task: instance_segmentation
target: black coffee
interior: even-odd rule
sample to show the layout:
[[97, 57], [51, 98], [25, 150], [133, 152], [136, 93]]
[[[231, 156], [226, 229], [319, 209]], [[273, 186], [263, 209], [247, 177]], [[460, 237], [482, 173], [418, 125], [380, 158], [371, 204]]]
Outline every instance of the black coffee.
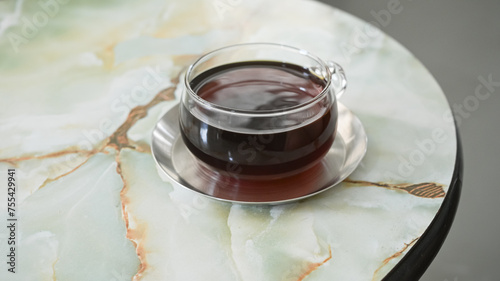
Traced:
[[[226, 130], [201, 121], [184, 109], [186, 113], [182, 115], [181, 126], [182, 137], [189, 150], [198, 158], [211, 166], [231, 172], [249, 175], [265, 175], [283, 173], [310, 165], [323, 157], [333, 143], [336, 127], [337, 106], [334, 102], [321, 117], [301, 127], [295, 127], [289, 131], [269, 132], [277, 123], [294, 121], [277, 119], [264, 123], [249, 119], [246, 128], [258, 130], [266, 130], [270, 133], [261, 133], [257, 131], [251, 133]], [[214, 68], [202, 73], [193, 79], [190, 86], [201, 98], [218, 105], [237, 110], [263, 111], [289, 108], [303, 103], [320, 94], [327, 84], [307, 69], [296, 65], [277, 62], [261, 61], [254, 61], [225, 65]]]

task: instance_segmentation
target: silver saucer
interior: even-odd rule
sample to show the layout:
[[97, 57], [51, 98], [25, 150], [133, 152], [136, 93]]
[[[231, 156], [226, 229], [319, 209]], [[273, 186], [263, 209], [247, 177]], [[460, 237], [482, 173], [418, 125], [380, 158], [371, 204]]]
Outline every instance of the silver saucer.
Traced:
[[190, 153], [180, 136], [178, 117], [179, 111], [179, 106], [175, 105], [159, 120], [153, 131], [152, 140], [152, 153], [156, 162], [166, 174], [170, 178], [181, 186], [213, 199], [228, 202], [244, 204], [281, 204], [301, 200], [329, 189], [342, 181], [352, 173], [365, 155], [367, 147], [367, 137], [361, 121], [346, 107], [338, 102], [338, 114], [339, 112], [337, 135], [331, 148], [324, 158], [316, 165], [302, 172], [284, 177], [263, 179], [257, 179], [239, 178], [224, 171], [219, 171], [200, 164], [198, 160]]

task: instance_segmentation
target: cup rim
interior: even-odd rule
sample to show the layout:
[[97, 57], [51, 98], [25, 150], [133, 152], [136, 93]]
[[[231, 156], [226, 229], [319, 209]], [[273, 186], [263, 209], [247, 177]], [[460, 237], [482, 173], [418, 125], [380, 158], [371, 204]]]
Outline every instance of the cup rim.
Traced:
[[[230, 45], [215, 49], [201, 56], [189, 66], [184, 76], [184, 83], [186, 87], [186, 90], [193, 100], [210, 110], [214, 110], [219, 112], [228, 113], [235, 115], [249, 116], [270, 117], [283, 114], [290, 114], [307, 108], [315, 104], [330, 92], [332, 72], [326, 63], [322, 59], [306, 50], [279, 43], [255, 42], [253, 43], [243, 43]], [[282, 109], [260, 110], [258, 111], [233, 108], [210, 102], [202, 98], [192, 89], [188, 79], [195, 66], [205, 58], [216, 53], [229, 49], [239, 48], [248, 46], [258, 46], [277, 47], [290, 50], [308, 57], [316, 61], [326, 72], [327, 79], [325, 86], [321, 92], [311, 99], [297, 105]], [[332, 95], [335, 100], [335, 95]]]

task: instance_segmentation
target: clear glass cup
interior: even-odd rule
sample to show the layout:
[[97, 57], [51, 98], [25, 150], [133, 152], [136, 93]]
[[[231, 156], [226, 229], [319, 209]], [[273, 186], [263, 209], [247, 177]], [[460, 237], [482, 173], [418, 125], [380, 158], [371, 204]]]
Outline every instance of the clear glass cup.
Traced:
[[[268, 43], [251, 43], [229, 46], [213, 51], [202, 56], [188, 68], [184, 78], [185, 89], [182, 93], [180, 107], [180, 129], [183, 140], [189, 150], [205, 168], [220, 170], [238, 177], [280, 176], [305, 170], [321, 160], [330, 148], [335, 138], [338, 120], [337, 100], [345, 91], [347, 83], [343, 69], [334, 62], [326, 62], [304, 50], [284, 45]], [[249, 65], [267, 65], [285, 71], [299, 70], [309, 79], [321, 87], [316, 94], [304, 101], [259, 107], [258, 109], [237, 105], [229, 105], [202, 98], [197, 88], [203, 79], [208, 80], [222, 69], [229, 71], [238, 67], [243, 68]], [[293, 84], [295, 80], [280, 81], [281, 75], [270, 77], [276, 85]], [[234, 95], [247, 95], [250, 99], [255, 93], [246, 92], [245, 87], [241, 87]], [[256, 80], [245, 83], [261, 83]]]

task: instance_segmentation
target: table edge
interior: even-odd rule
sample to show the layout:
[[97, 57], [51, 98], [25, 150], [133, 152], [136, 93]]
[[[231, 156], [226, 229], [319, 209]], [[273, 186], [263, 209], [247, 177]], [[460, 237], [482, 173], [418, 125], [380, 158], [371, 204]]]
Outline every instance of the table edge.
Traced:
[[444, 201], [430, 225], [415, 244], [409, 251], [398, 263], [382, 280], [384, 281], [419, 280], [436, 256], [444, 242], [450, 230], [458, 208], [461, 192], [463, 180], [463, 160], [462, 143], [458, 129], [455, 122], [457, 147], [455, 166], [450, 185]]

